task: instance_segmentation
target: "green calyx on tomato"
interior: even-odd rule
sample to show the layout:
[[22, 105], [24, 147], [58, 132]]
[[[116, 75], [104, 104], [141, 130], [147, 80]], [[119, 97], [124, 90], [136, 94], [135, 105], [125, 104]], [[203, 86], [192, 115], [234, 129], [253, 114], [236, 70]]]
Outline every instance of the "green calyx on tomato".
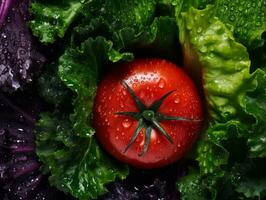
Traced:
[[156, 129], [173, 145], [174, 143], [171, 137], [164, 128], [160, 125], [160, 121], [165, 120], [188, 121], [200, 121], [202, 120], [198, 120], [176, 116], [171, 116], [163, 114], [159, 112], [158, 111], [164, 100], [174, 92], [175, 90], [168, 92], [150, 106], [149, 107], [145, 106], [134, 92], [128, 85], [124, 80], [123, 84], [127, 89], [129, 93], [135, 102], [138, 109], [138, 112], [117, 112], [114, 114], [129, 116], [139, 121], [137, 127], [130, 140], [130, 142], [125, 149], [124, 152], [125, 153], [135, 141], [138, 136], [143, 128], [145, 129], [145, 142], [143, 150], [140, 154], [137, 155], [142, 156], [147, 152], [150, 141], [150, 140], [152, 129]]

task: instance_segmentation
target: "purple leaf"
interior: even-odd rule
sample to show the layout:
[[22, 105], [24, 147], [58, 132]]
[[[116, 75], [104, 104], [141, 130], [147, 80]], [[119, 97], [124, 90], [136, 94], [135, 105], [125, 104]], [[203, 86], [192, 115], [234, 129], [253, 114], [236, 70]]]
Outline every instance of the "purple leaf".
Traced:
[[35, 96], [36, 92], [34, 89], [30, 88], [22, 92], [18, 92], [11, 94], [0, 93], [0, 199], [9, 200], [15, 200], [19, 199], [24, 200], [49, 200], [60, 199], [64, 200], [67, 199], [63, 193], [51, 187], [49, 184], [46, 176], [42, 175], [40, 168], [41, 164], [38, 160], [35, 150], [35, 144], [34, 125], [38, 115], [42, 108], [42, 102], [39, 97]]
[[2, 0], [0, 4], [0, 27], [1, 27], [5, 20], [7, 15], [10, 8], [13, 3], [14, 0]]
[[29, 0], [22, 0], [24, 1], [16, 0], [3, 0], [1, 4], [0, 11], [0, 78], [0, 88], [4, 91], [12, 92], [22, 88], [33, 80], [34, 76], [38, 73], [45, 60], [43, 56], [37, 51], [33, 36], [27, 26], [27, 22], [30, 18], [28, 11]]

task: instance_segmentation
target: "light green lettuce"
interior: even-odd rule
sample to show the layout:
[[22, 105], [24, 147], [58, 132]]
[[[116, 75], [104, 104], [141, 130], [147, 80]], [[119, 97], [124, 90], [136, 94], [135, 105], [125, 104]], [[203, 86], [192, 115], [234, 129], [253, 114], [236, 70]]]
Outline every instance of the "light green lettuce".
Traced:
[[244, 45], [250, 50], [263, 46], [265, 42], [265, 37], [264, 39], [262, 34], [266, 32], [266, 5], [265, 0], [252, 0], [254, 1], [246, 0], [236, 0], [232, 1], [228, 0], [174, 0], [168, 2], [168, 5], [175, 3], [176, 7], [176, 11], [178, 14], [188, 10], [192, 7], [199, 9], [204, 9], [208, 5], [212, 4], [214, 7], [212, 8], [213, 16], [218, 17], [221, 22], [228, 26], [234, 26], [233, 34], [236, 41]]
[[[233, 26], [224, 23], [217, 14], [215, 4], [203, 10], [198, 10], [192, 7], [187, 11], [177, 15], [177, 21], [180, 29], [179, 35], [183, 50], [185, 67], [192, 73], [196, 74], [195, 78], [202, 87], [206, 101], [206, 107], [208, 114], [208, 124], [197, 146], [197, 159], [200, 169], [193, 172], [200, 185], [200, 191], [209, 194], [202, 199], [222, 199], [221, 194], [227, 191], [225, 188], [220, 187], [223, 183], [232, 190], [228, 198], [240, 198], [242, 195], [248, 198], [252, 198], [265, 195], [260, 183], [257, 188], [255, 184], [253, 189], [258, 192], [247, 194], [244, 190], [246, 183], [256, 183], [244, 174], [245, 180], [240, 180], [237, 184], [228, 177], [236, 176], [233, 166], [247, 159], [249, 150], [254, 157], [264, 157], [265, 148], [263, 139], [265, 135], [265, 120], [261, 117], [266, 112], [265, 105], [266, 98], [263, 83], [265, 80], [265, 72], [258, 70], [254, 74], [250, 74], [251, 61], [246, 47], [237, 41], [234, 36], [235, 30]], [[184, 199], [189, 196], [190, 190], [184, 186], [191, 178], [183, 178], [177, 184]]]

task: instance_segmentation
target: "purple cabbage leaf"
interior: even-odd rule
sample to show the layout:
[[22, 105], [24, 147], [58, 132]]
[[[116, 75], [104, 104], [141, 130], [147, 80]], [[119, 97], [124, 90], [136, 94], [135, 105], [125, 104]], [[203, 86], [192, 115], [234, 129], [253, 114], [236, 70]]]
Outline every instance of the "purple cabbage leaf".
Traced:
[[45, 60], [43, 56], [39, 52], [36, 47], [35, 42], [30, 30], [27, 25], [27, 22], [30, 18], [28, 11], [29, 0], [20, 1], [18, 0], [2, 0], [0, 6], [0, 90], [11, 92], [21, 89], [28, 83], [32, 82], [33, 78], [39, 71]]
[[41, 108], [41, 102], [39, 98], [31, 95], [37, 93], [32, 89], [21, 94], [20, 92], [12, 95], [3, 93], [0, 92], [0, 193], [1, 191], [0, 198], [6, 200], [30, 200], [28, 199], [37, 200], [68, 199], [63, 193], [58, 191], [50, 186], [47, 180], [47, 176], [43, 175], [40, 170], [41, 164], [38, 160], [37, 156], [35, 153], [35, 144], [34, 125]]

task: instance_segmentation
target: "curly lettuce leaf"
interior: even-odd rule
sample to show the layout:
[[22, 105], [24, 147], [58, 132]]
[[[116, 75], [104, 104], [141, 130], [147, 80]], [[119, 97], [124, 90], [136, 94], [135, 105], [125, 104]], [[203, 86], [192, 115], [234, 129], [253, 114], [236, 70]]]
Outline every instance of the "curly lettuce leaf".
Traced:
[[[58, 75], [61, 80], [54, 78], [53, 70], [49, 69], [40, 79], [40, 86], [44, 87], [45, 79], [50, 83], [57, 84], [52, 87], [51, 91], [44, 91], [44, 96], [54, 104], [56, 112], [52, 113], [43, 113], [38, 123], [37, 146], [37, 152], [43, 164], [43, 172], [52, 174], [49, 178], [51, 184], [57, 188], [80, 199], [94, 199], [108, 191], [105, 185], [113, 181], [117, 178], [124, 179], [128, 173], [127, 167], [113, 160], [101, 150], [94, 136], [94, 130], [91, 125], [91, 117], [93, 102], [95, 96], [100, 73], [113, 63], [119, 61], [126, 61], [132, 59], [132, 53], [120, 53], [114, 50], [111, 41], [107, 41], [102, 37], [98, 37], [94, 39], [89, 38], [78, 47], [69, 47], [59, 59]], [[62, 104], [65, 104], [65, 98], [73, 99], [72, 111], [63, 109]], [[59, 97], [60, 102], [54, 101], [54, 97]], [[69, 96], [69, 89], [73, 94]], [[65, 87], [69, 88], [66, 90], [62, 89]], [[54, 71], [58, 70], [55, 66]]]
[[29, 24], [31, 28], [34, 35], [39, 38], [41, 42], [46, 43], [51, 43], [55, 42], [59, 38], [63, 38], [66, 32], [69, 27], [79, 14], [83, 5], [82, 1], [78, 0], [57, 0], [59, 1], [45, 0], [47, 1], [34, 0], [31, 6], [31, 12], [33, 16], [33, 20], [30, 21]]
[[39, 95], [44, 98], [44, 100], [50, 104], [54, 105], [56, 108], [60, 107], [64, 107], [64, 109], [68, 109], [66, 108], [69, 107], [69, 99], [73, 98], [73, 93], [66, 86], [57, 74], [58, 70], [58, 63], [50, 63], [44, 67], [41, 74], [38, 79], [38, 84], [37, 84]]
[[74, 22], [78, 18], [82, 20], [79, 23], [78, 32], [82, 32], [87, 29], [91, 29], [91, 21], [104, 19], [108, 24], [112, 30], [116, 30], [127, 27], [140, 30], [143, 25], [147, 24], [153, 17], [155, 9], [155, 2], [152, 0], [125, 0], [119, 1], [115, 0], [105, 1], [94, 0], [90, 1], [85, 0], [83, 1], [78, 0], [56, 1], [56, 2], [48, 0], [44, 1], [35, 0], [32, 4], [31, 11], [34, 17], [30, 22], [30, 26], [35, 36], [39, 37], [40, 40], [45, 43], [53, 43], [59, 38], [63, 37], [68, 29]]
[[265, 16], [266, 10], [266, 4], [264, 0], [253, 0], [255, 1], [245, 0], [232, 1], [224, 0], [208, 0], [210, 1], [202, 0], [180, 0], [176, 2], [176, 15], [178, 15], [182, 12], [186, 12], [192, 7], [199, 9], [203, 9], [210, 4], [214, 5], [213, 10], [214, 16], [219, 18], [219, 20], [229, 27], [233, 26], [234, 30], [234, 36], [237, 42], [241, 43], [249, 49], [255, 49], [264, 45], [265, 39], [262, 34], [266, 32], [266, 20]]
[[220, 170], [221, 165], [223, 165], [227, 164], [227, 162], [229, 154], [227, 150], [225, 148], [210, 141], [203, 141], [198, 144], [198, 153], [197, 160], [199, 161], [200, 169], [202, 174], [211, 174], [215, 172], [219, 172], [221, 175], [222, 176], [224, 171]]
[[[201, 186], [212, 194], [212, 199], [215, 199], [219, 192], [217, 186], [217, 184], [227, 177], [227, 168], [239, 159], [247, 156], [245, 149], [247, 138], [251, 142], [252, 135], [257, 139], [259, 134], [264, 135], [265, 122], [261, 119], [262, 113], [265, 113], [264, 105], [265, 107], [265, 91], [263, 94], [265, 77], [261, 75], [254, 78], [250, 73], [250, 62], [248, 53], [246, 47], [236, 41], [233, 34], [234, 29], [230, 26], [225, 25], [216, 15], [214, 6], [208, 6], [203, 10], [197, 10], [192, 8], [178, 16], [178, 22], [180, 30], [180, 39], [184, 52], [185, 66], [191, 71], [198, 74], [198, 83], [203, 83], [203, 88], [207, 104], [207, 109], [209, 117], [209, 125], [202, 136], [201, 140], [198, 144], [198, 153], [196, 159], [199, 165], [199, 177], [202, 182]], [[242, 154], [231, 145], [241, 148], [243, 147], [235, 141], [239, 142], [243, 140], [244, 147]], [[257, 120], [257, 126], [254, 127], [255, 120]], [[259, 145], [263, 145], [263, 139], [262, 141]], [[187, 195], [186, 191], [183, 195]], [[208, 181], [202, 181], [207, 179]]]
[[256, 89], [253, 91], [248, 93], [246, 97], [246, 104], [247, 104], [246, 108], [247, 112], [253, 115], [256, 120], [256, 124], [253, 127], [254, 133], [252, 133], [248, 139], [248, 144], [250, 148], [250, 156], [255, 157], [266, 157], [266, 121], [265, 117], [266, 107], [266, 72], [262, 70], [257, 70], [253, 75], [257, 85]]
[[266, 5], [265, 0], [253, 0], [255, 1], [245, 0], [233, 1], [217, 0], [215, 4], [216, 15], [220, 20], [226, 24], [232, 25], [234, 28], [234, 36], [238, 42], [242, 43], [247, 47], [251, 49], [256, 49], [254, 48], [261, 47], [265, 43], [265, 39], [263, 39], [262, 35], [266, 30], [266, 15], [265, 17], [266, 9]]
[[146, 28], [152, 21], [154, 17], [155, 13], [155, 4], [154, 0], [112, 0], [108, 1], [99, 0], [93, 1], [89, 4], [86, 5], [82, 11], [81, 23], [74, 28], [73, 41], [74, 39], [76, 45], [89, 37], [98, 36], [102, 36], [108, 39], [113, 41], [114, 47], [118, 50], [128, 45], [133, 40], [144, 32]]
[[220, 196], [224, 195], [225, 192], [230, 193], [231, 193], [231, 199], [264, 199], [266, 196], [266, 174], [264, 168], [265, 168], [266, 160], [264, 159], [246, 159], [245, 161], [240, 163], [236, 163], [228, 172], [227, 176], [227, 180], [224, 179], [223, 183], [230, 187], [231, 187], [232, 191], [231, 192], [225, 191], [220, 191]]
[[81, 200], [95, 199], [99, 196], [107, 192], [105, 185], [115, 180], [115, 178], [125, 178], [128, 172], [126, 167], [123, 165], [115, 162], [102, 152], [94, 137], [82, 138], [75, 135], [70, 121], [66, 118], [57, 114], [46, 113], [48, 114], [42, 114], [37, 126], [39, 133], [37, 136], [37, 146], [38, 144], [37, 154], [45, 165], [44, 172], [51, 172], [51, 176], [49, 178], [50, 184], [62, 191], [68, 193]]
[[73, 127], [76, 135], [85, 137], [92, 136], [95, 132], [91, 125], [91, 114], [93, 105], [93, 101], [96, 94], [97, 85], [99, 78], [100, 73], [103, 69], [109, 60], [113, 62], [124, 60], [128, 60], [132, 59], [133, 54], [127, 53], [123, 53], [121, 54], [112, 48], [112, 42], [106, 40], [102, 37], [97, 37], [95, 40], [90, 38], [83, 43], [82, 43], [80, 47], [74, 48], [69, 47], [61, 57], [60, 56], [59, 62], [60, 66], [58, 72], [61, 79], [65, 84], [65, 85], [78, 95], [73, 102], [74, 112], [71, 116], [71, 120], [73, 123]]
[[[231, 30], [216, 17], [214, 15], [212, 6], [210, 6], [203, 10], [190, 9], [187, 13], [182, 13], [180, 20], [179, 18], [180, 36], [180, 40], [184, 49], [185, 63], [186, 67], [192, 70], [197, 70], [202, 77], [197, 77], [203, 80], [203, 87], [205, 94], [206, 101], [208, 102], [208, 111], [211, 118], [218, 122], [226, 122], [236, 119], [240, 121], [245, 119], [245, 113], [243, 113], [244, 97], [247, 91], [251, 90], [255, 87], [250, 78], [249, 69], [250, 71], [250, 63], [249, 56], [245, 47], [235, 41]], [[196, 63], [194, 62], [195, 58], [199, 61]]]
[[177, 187], [179, 191], [181, 194], [181, 199], [184, 200], [193, 200], [191, 199], [203, 200], [210, 199], [210, 193], [207, 189], [207, 188], [203, 186], [202, 181], [202, 176], [196, 170], [192, 169], [190, 169], [188, 175], [185, 176], [178, 180], [177, 185]]

